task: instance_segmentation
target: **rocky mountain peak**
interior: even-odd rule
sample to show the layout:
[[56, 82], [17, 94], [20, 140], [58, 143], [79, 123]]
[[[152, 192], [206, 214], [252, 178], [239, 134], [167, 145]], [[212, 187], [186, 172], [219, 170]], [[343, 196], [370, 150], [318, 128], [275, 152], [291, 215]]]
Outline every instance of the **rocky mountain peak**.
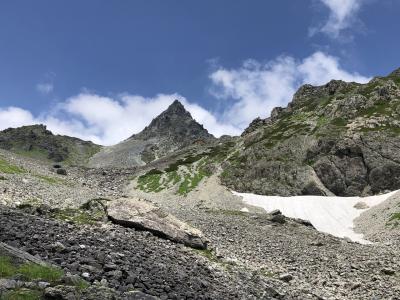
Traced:
[[179, 100], [175, 100], [166, 110], [152, 120], [150, 124], [139, 133], [118, 144], [104, 150], [95, 155], [90, 162], [90, 166], [99, 167], [122, 167], [144, 165], [182, 149], [191, 145], [204, 144], [211, 142], [215, 139], [203, 126], [193, 119], [191, 115], [185, 108]]
[[172, 138], [173, 140], [190, 139], [194, 140], [199, 139], [208, 139], [213, 137], [203, 126], [193, 119], [190, 113], [185, 108], [179, 100], [175, 100], [167, 109], [154, 119], [151, 122], [142, 132], [131, 137], [133, 138], [146, 140], [151, 138], [168, 137]]
[[190, 114], [185, 108], [182, 103], [178, 100], [174, 100], [174, 102], [169, 106], [165, 112], [167, 114], [181, 114], [183, 115]]
[[46, 126], [42, 124], [37, 124], [33, 125], [29, 125], [16, 128], [9, 128], [2, 131], [2, 133], [16, 133], [24, 135], [36, 135], [40, 136], [47, 135], [52, 135], [52, 132], [48, 130]]

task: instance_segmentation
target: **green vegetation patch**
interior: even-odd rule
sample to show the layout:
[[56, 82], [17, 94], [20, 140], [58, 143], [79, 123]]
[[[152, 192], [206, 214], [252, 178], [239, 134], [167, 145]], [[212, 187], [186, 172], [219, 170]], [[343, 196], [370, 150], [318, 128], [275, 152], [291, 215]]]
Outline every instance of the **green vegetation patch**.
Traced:
[[31, 263], [27, 263], [22, 265], [18, 268], [17, 272], [22, 275], [28, 280], [43, 280], [49, 282], [56, 282], [60, 280], [64, 274], [62, 270], [54, 267], [46, 266], [42, 266], [37, 264]]
[[212, 251], [213, 250], [207, 249], [193, 249], [194, 252], [206, 258], [211, 261], [217, 262], [218, 260]]
[[12, 174], [19, 174], [26, 173], [26, 172], [23, 168], [13, 165], [9, 163], [5, 160], [1, 158], [0, 159], [0, 171], [1, 173]]
[[197, 187], [202, 180], [206, 177], [211, 176], [211, 172], [209, 170], [208, 165], [212, 163], [208, 155], [211, 153], [207, 152], [206, 154], [202, 153], [194, 156], [189, 156], [170, 165], [163, 171], [153, 169], [145, 174], [138, 177], [137, 182], [137, 188], [146, 192], [161, 192], [162, 190], [170, 188], [178, 184], [177, 190], [177, 194], [182, 195], [186, 195]]
[[367, 116], [369, 117], [373, 115], [387, 115], [391, 113], [392, 111], [392, 106], [390, 102], [388, 101], [377, 101], [379, 102], [375, 102], [374, 105], [368, 108], [361, 110], [359, 113], [360, 116]]
[[43, 280], [49, 282], [54, 282], [59, 281], [64, 274], [62, 270], [51, 266], [44, 266], [32, 263], [25, 263], [18, 266], [12, 262], [10, 258], [6, 256], [0, 256], [0, 278], [9, 278], [19, 274], [23, 276], [27, 280]]
[[396, 220], [400, 221], [400, 212], [396, 213], [395, 213], [391, 215], [390, 220], [391, 221], [398, 221]]
[[16, 289], [18, 290], [13, 290], [9, 291], [3, 295], [1, 296], [1, 300], [37, 300], [42, 299], [42, 294], [40, 291], [28, 289]]
[[48, 176], [44, 175], [36, 174], [33, 176], [42, 180], [49, 184], [54, 185], [60, 184], [64, 183], [64, 180], [61, 180], [61, 179]]
[[70, 222], [80, 225], [94, 225], [103, 220], [105, 215], [104, 211], [99, 210], [95, 211], [94, 212], [83, 209], [75, 209], [69, 208], [67, 209], [57, 210], [52, 213], [52, 217], [63, 221]]
[[146, 192], [159, 192], [163, 190], [163, 188], [160, 181], [161, 179], [162, 173], [160, 174], [152, 174], [146, 173], [148, 174], [143, 175], [138, 178], [138, 188]]
[[0, 278], [5, 278], [13, 276], [16, 272], [16, 268], [11, 262], [10, 258], [5, 256], [0, 256]]

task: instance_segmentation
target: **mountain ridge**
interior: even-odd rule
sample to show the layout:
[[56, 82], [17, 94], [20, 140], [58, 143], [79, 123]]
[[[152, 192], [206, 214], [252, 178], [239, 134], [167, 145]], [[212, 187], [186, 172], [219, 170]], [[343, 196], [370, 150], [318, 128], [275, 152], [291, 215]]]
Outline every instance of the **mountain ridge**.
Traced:
[[31, 125], [14, 128], [10, 128], [0, 131], [0, 148], [35, 158], [39, 158], [56, 162], [64, 162], [70, 164], [84, 165], [91, 156], [100, 150], [101, 146], [95, 144], [89, 141], [84, 141], [78, 138], [61, 135], [56, 135], [49, 131], [46, 126], [42, 124]]

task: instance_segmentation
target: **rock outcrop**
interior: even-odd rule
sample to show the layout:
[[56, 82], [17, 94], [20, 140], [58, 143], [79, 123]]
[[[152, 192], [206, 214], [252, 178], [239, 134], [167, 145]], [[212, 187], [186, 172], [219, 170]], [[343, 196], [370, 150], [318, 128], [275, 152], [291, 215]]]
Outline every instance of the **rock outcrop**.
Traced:
[[256, 119], [244, 133], [237, 147], [237, 155], [230, 157], [224, 165], [223, 183], [238, 191], [287, 196], [306, 194], [322, 195], [333, 194], [343, 196], [368, 195], [381, 193], [387, 191], [400, 189], [400, 111], [400, 74], [396, 71], [385, 77], [377, 77], [366, 84], [350, 83], [334, 80], [322, 86], [304, 85], [296, 92], [291, 103], [285, 108], [275, 108], [270, 118], [264, 120]]
[[207, 241], [200, 231], [191, 227], [187, 224], [177, 219], [173, 216], [165, 212], [148, 201], [130, 198], [122, 198], [117, 200], [112, 201], [107, 204], [107, 213], [110, 220], [115, 223], [121, 225], [134, 228], [140, 230], [145, 230], [150, 232], [157, 236], [168, 239], [175, 242], [197, 249], [207, 249]]
[[9, 128], [0, 132], [0, 148], [35, 158], [46, 159], [56, 162], [66, 161], [70, 164], [85, 165], [90, 157], [100, 150], [101, 146], [94, 144], [94, 143], [67, 136], [55, 135], [47, 129], [45, 125], [33, 125], [31, 126], [24, 126], [17, 128]]

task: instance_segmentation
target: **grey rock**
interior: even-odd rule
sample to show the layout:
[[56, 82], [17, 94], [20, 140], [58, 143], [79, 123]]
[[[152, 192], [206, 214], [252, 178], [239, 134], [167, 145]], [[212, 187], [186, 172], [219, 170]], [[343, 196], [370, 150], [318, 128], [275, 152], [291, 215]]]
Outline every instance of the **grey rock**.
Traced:
[[293, 280], [293, 276], [287, 273], [281, 275], [280, 274], [279, 279], [286, 282], [291, 282], [289, 281]]
[[121, 198], [107, 203], [107, 213], [110, 219], [115, 223], [121, 225], [151, 232], [156, 235], [197, 249], [207, 249], [207, 241], [201, 232], [195, 229], [150, 203], [150, 202], [138, 199]]
[[381, 270], [381, 274], [382, 272], [383, 274], [391, 276], [396, 274], [396, 271], [392, 269], [388, 268], [385, 268]]

